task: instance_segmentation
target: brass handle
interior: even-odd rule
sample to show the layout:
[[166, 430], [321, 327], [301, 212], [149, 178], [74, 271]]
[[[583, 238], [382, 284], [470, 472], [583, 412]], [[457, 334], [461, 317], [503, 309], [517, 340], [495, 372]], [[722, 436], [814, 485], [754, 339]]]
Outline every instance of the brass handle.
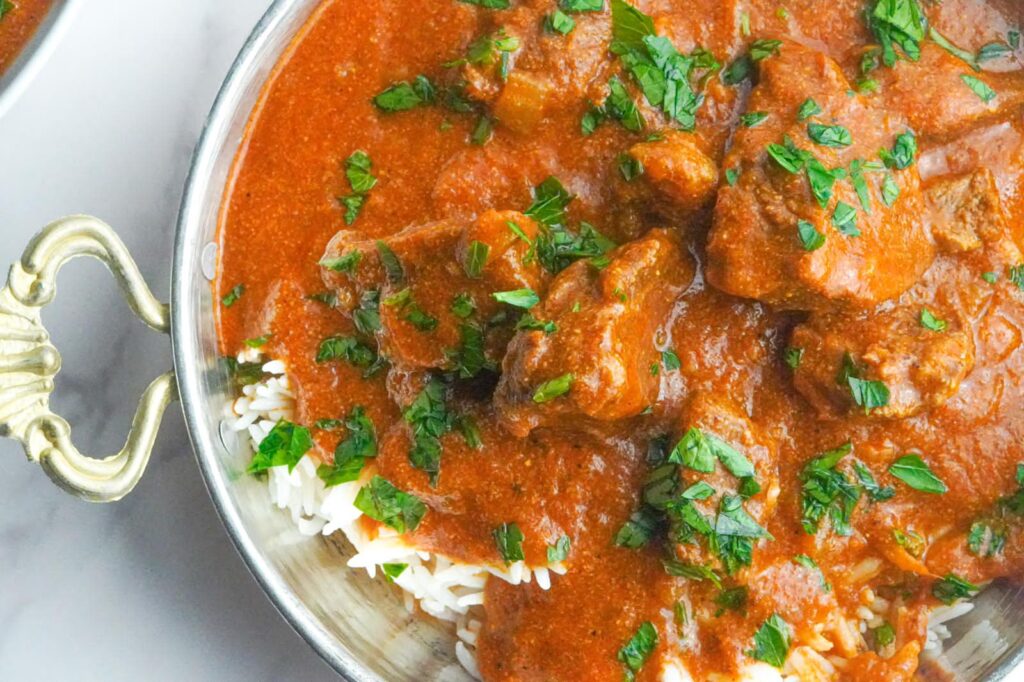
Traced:
[[169, 307], [155, 299], [123, 243], [109, 226], [96, 218], [72, 215], [46, 226], [28, 245], [20, 261], [12, 266], [6, 286], [0, 292], [0, 435], [20, 441], [30, 461], [36, 461], [58, 486], [84, 499], [98, 503], [119, 500], [134, 488], [148, 463], [162, 415], [177, 393], [174, 372], [168, 372], [149, 384], [141, 399], [124, 447], [115, 454], [101, 459], [85, 456], [72, 445], [68, 423], [49, 409], [49, 398], [62, 361], [41, 321], [41, 311], [56, 295], [56, 277], [61, 267], [74, 257], [89, 256], [101, 260], [113, 274], [129, 306], [143, 322], [156, 331], [170, 333]]

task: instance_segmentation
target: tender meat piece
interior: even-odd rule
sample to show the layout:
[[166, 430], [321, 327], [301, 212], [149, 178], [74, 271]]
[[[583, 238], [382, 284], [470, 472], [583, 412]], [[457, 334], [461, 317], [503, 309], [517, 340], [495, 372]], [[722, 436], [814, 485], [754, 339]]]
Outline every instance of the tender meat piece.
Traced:
[[883, 382], [890, 393], [887, 405], [873, 410], [871, 415], [881, 417], [907, 417], [941, 405], [953, 395], [974, 365], [974, 341], [970, 330], [948, 309], [928, 308], [948, 325], [945, 331], [937, 332], [924, 328], [920, 322], [921, 306], [902, 305], [884, 313], [816, 315], [794, 330], [791, 345], [803, 350], [803, 359], [794, 374], [795, 387], [822, 413], [842, 414], [856, 408], [848, 382], [842, 372], [847, 353], [857, 367], [861, 378]]
[[[509, 345], [494, 401], [509, 432], [523, 436], [538, 426], [551, 424], [566, 425], [565, 416], [582, 416], [605, 422], [635, 416], [657, 400], [661, 379], [650, 370], [660, 360], [655, 338], [678, 295], [694, 276], [694, 265], [673, 232], [657, 229], [609, 254], [610, 262], [600, 270], [592, 261], [578, 261], [563, 271], [554, 279], [542, 304], [530, 311], [536, 318], [554, 322], [558, 330], [550, 334], [537, 330], [521, 331]], [[543, 384], [568, 374], [573, 377], [567, 393], [544, 402], [536, 393]]]
[[[529, 247], [507, 225], [514, 222], [530, 239], [537, 234], [537, 225], [522, 213], [490, 210], [468, 225], [446, 222], [410, 227], [381, 241], [369, 240], [352, 231], [340, 231], [331, 241], [322, 262], [324, 282], [338, 294], [339, 308], [350, 315], [359, 309], [367, 292], [379, 291], [380, 328], [375, 333], [382, 353], [394, 364], [409, 368], [454, 368], [454, 357], [463, 345], [467, 324], [484, 333], [489, 363], [498, 364], [503, 343], [489, 344], [491, 336], [509, 332], [501, 327], [492, 328], [489, 322], [503, 307], [491, 297], [493, 292], [529, 288], [543, 293], [548, 276], [535, 259], [526, 258]], [[462, 294], [472, 302], [471, 312], [453, 305]], [[388, 268], [384, 262], [388, 250], [394, 254], [399, 267]], [[474, 273], [472, 262], [487, 252], [478, 274]], [[354, 264], [338, 265], [346, 260], [356, 259]]]
[[[824, 415], [838, 416], [857, 408], [843, 371], [847, 355], [862, 379], [883, 382], [890, 393], [888, 404], [869, 412], [873, 418], [906, 418], [940, 406], [955, 394], [975, 365], [976, 335], [994, 289], [984, 278], [987, 272], [1001, 274], [1021, 262], [1020, 252], [1010, 237], [1010, 230], [990, 173], [982, 168], [969, 175], [940, 178], [930, 184], [928, 202], [934, 215], [931, 220], [938, 242], [954, 254], [940, 257], [919, 282], [896, 301], [868, 312], [851, 311], [815, 314], [794, 330], [790, 346], [803, 350], [802, 361], [794, 373], [795, 387]], [[944, 324], [941, 330], [929, 329], [921, 317], [929, 314]]]
[[925, 190], [927, 205], [930, 212], [931, 230], [937, 244], [941, 250], [950, 253], [973, 250], [981, 247], [984, 242], [996, 242], [1005, 230], [1006, 219], [993, 175], [986, 167], [974, 172], [950, 177], [943, 177], [929, 183]]
[[644, 170], [640, 180], [643, 186], [653, 190], [656, 204], [655, 211], [664, 216], [682, 221], [709, 205], [713, 201], [719, 180], [717, 164], [701, 148], [695, 135], [678, 132], [668, 132], [663, 139], [635, 144], [629, 151], [630, 155], [640, 163]]
[[[962, 61], [935, 44], [926, 41], [919, 61], [899, 60], [892, 68], [882, 68], [871, 73], [881, 84], [880, 92], [886, 109], [904, 114], [912, 128], [926, 143], [950, 140], [977, 126], [1011, 118], [1018, 114], [1024, 106], [1024, 75], [1020, 71], [1003, 73], [984, 72], [976, 73]], [[960, 77], [965, 74], [979, 79], [998, 94], [988, 103], [971, 90]]]
[[[822, 54], [794, 44], [783, 44], [780, 55], [761, 61], [760, 81], [751, 94], [747, 111], [768, 113], [766, 120], [755, 128], [741, 127], [722, 167], [740, 174], [735, 185], [720, 188], [708, 249], [708, 280], [730, 294], [757, 299], [784, 309], [825, 310], [838, 306], [866, 308], [899, 295], [918, 279], [934, 258], [934, 247], [924, 223], [918, 171], [915, 164], [904, 170], [863, 172], [872, 211], [864, 211], [849, 176], [854, 161], [877, 163], [879, 149], [892, 149], [898, 136], [906, 131], [906, 121], [879, 109], [863, 96], [849, 93], [851, 86], [835, 61]], [[805, 160], [803, 171], [790, 173], [767, 153], [770, 144], [783, 144], [786, 138], [821, 163]], [[840, 125], [849, 130], [851, 144], [839, 148], [816, 144], [809, 136], [809, 124]], [[856, 210], [857, 237], [841, 233], [833, 219], [839, 200]], [[813, 172], [816, 186], [828, 188], [819, 176], [830, 169], [845, 169], [846, 178], [835, 182], [832, 197], [825, 201], [825, 191], [814, 194], [808, 178]], [[801, 242], [797, 228], [802, 219], [826, 239], [821, 247], [808, 252]], [[883, 203], [881, 187], [886, 177], [891, 177], [901, 192], [891, 208]], [[824, 112], [799, 122], [797, 113], [806, 99], [813, 99]]]

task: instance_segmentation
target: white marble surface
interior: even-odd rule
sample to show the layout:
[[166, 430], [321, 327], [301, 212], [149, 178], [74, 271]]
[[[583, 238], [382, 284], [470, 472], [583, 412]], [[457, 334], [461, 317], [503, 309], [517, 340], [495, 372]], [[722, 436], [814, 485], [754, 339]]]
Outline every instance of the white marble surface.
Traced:
[[[10, 440], [0, 443], [0, 681], [322, 680], [338, 679], [277, 614], [234, 551], [203, 487], [177, 406], [170, 407], [149, 470], [136, 491], [120, 504], [99, 506], [77, 501], [56, 490]], [[21, 99], [0, 123], [0, 267], [5, 271], [39, 227], [64, 214], [88, 211], [116, 226], [158, 295], [167, 298], [174, 220], [192, 148], [219, 85], [238, 49], [269, 0], [83, 0], [71, 30]], [[170, 363], [168, 342], [136, 322], [123, 306], [112, 283], [98, 264], [77, 262], [64, 269], [58, 302], [47, 311], [46, 321], [65, 360], [54, 404], [75, 426], [75, 440], [85, 452], [110, 453], [121, 446], [139, 392]]]

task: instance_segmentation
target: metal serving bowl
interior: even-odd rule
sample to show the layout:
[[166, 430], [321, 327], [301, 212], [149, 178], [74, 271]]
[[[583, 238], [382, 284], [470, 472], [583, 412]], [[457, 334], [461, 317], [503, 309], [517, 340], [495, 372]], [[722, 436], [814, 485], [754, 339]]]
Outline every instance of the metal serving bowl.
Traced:
[[6, 70], [0, 73], [0, 118], [10, 108], [42, 67], [72, 22], [74, 13], [80, 4], [79, 0], [54, 0], [49, 11], [36, 30], [31, 38], [22, 48], [17, 57]]
[[[47, 226], [29, 245], [0, 294], [0, 434], [21, 441], [30, 460], [39, 463], [53, 481], [70, 492], [91, 501], [110, 502], [128, 494], [143, 473], [163, 410], [179, 395], [198, 462], [212, 498], [230, 536], [251, 571], [283, 616], [338, 673], [350, 680], [469, 680], [453, 658], [454, 634], [436, 621], [411, 617], [394, 589], [344, 565], [349, 550], [342, 542], [300, 535], [287, 515], [272, 507], [265, 484], [244, 473], [251, 453], [221, 422], [231, 386], [218, 358], [211, 279], [216, 262], [216, 232], [225, 185], [248, 120], [266, 79], [321, 0], [277, 0], [252, 32], [223, 85], [197, 147], [181, 205], [173, 262], [171, 307], [156, 301], [122, 243], [110, 228], [95, 218], [74, 215]], [[67, 423], [49, 409], [49, 397], [61, 360], [40, 321], [41, 308], [53, 298], [57, 273], [65, 261], [85, 254], [103, 260], [115, 276], [130, 306], [149, 326], [172, 337], [174, 370], [156, 379], [144, 394], [123, 451], [105, 458], [86, 457], [73, 448]], [[978, 596], [975, 610], [954, 622], [947, 650], [971, 627], [988, 619], [1001, 645], [985, 653], [972, 652], [923, 666], [924, 679], [997, 680], [1006, 678], [1024, 658], [1024, 590], [997, 583]]]

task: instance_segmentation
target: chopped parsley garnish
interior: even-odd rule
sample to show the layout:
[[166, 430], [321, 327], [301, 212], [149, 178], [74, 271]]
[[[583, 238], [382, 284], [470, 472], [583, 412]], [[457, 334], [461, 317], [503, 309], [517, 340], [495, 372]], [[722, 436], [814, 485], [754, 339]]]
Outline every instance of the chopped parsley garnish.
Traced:
[[261, 336], [244, 340], [244, 345], [250, 348], [258, 349], [266, 345], [272, 336], [272, 334], [266, 334]]
[[381, 329], [381, 324], [379, 311], [380, 295], [380, 291], [375, 289], [365, 291], [361, 294], [359, 304], [357, 308], [353, 310], [352, 317], [354, 325], [359, 332], [365, 335], [370, 336]]
[[412, 430], [413, 442], [409, 452], [409, 460], [412, 465], [428, 474], [431, 485], [435, 486], [439, 475], [442, 450], [440, 438], [452, 429], [454, 418], [448, 411], [445, 398], [445, 387], [438, 379], [432, 378], [408, 407], [403, 411], [403, 418]]
[[459, 293], [453, 300], [449, 310], [458, 317], [464, 319], [471, 317], [475, 311], [476, 307], [471, 297], [465, 293]]
[[781, 669], [785, 663], [788, 656], [791, 639], [791, 633], [790, 626], [777, 614], [772, 614], [760, 627], [754, 636], [754, 648], [744, 652], [750, 657]]
[[900, 170], [908, 168], [914, 162], [917, 151], [917, 143], [916, 138], [913, 132], [907, 131], [897, 136], [892, 152], [882, 149], [879, 154], [885, 166], [894, 169]]
[[620, 529], [617, 533], [614, 540], [616, 545], [632, 549], [636, 549], [645, 545], [649, 542], [657, 531], [661, 520], [656, 510], [645, 505], [632, 514], [630, 518]]
[[346, 176], [354, 193], [364, 194], [368, 192], [377, 184], [377, 178], [371, 174], [372, 162], [368, 154], [362, 150], [358, 150], [349, 156], [345, 163], [346, 169]]
[[232, 307], [241, 297], [245, 291], [245, 284], [238, 284], [233, 287], [222, 297], [221, 302], [224, 307]]
[[338, 297], [335, 291], [325, 291], [307, 295], [304, 299], [317, 302], [330, 308], [336, 307], [338, 303]]
[[355, 406], [344, 422], [348, 434], [338, 445], [335, 450], [333, 464], [329, 465], [323, 464], [318, 467], [317, 474], [327, 487], [332, 487], [343, 483], [357, 480], [362, 472], [366, 459], [377, 456], [377, 440], [374, 425], [361, 406]]
[[825, 577], [824, 574], [815, 560], [806, 554], [798, 554], [793, 557], [793, 561], [799, 565], [811, 570], [817, 574], [823, 591], [827, 593], [832, 591], [832, 587]]
[[714, 602], [718, 607], [715, 613], [716, 617], [720, 616], [727, 611], [744, 611], [748, 600], [748, 587], [741, 585], [724, 589], [715, 597]]
[[511, 5], [510, 0], [458, 0], [460, 2], [490, 9], [508, 9]]
[[818, 231], [813, 224], [808, 221], [800, 219], [797, 223], [797, 233], [804, 250], [809, 251], [814, 251], [824, 246], [826, 239], [825, 235]]
[[464, 266], [465, 273], [468, 277], [476, 279], [480, 277], [487, 260], [490, 250], [490, 246], [486, 243], [474, 240], [470, 243]]
[[420, 75], [411, 84], [406, 81], [395, 83], [373, 98], [373, 102], [379, 109], [385, 112], [397, 112], [409, 110], [421, 105], [432, 103], [436, 97], [436, 88], [426, 76]]
[[626, 182], [631, 182], [642, 175], [644, 171], [643, 163], [630, 154], [626, 153], [621, 153], [617, 159], [617, 164], [621, 175]]
[[998, 274], [994, 272], [984, 272], [981, 276], [984, 281], [990, 284], [995, 284], [998, 280]]
[[852, 451], [852, 444], [848, 442], [836, 449], [823, 453], [806, 464], [800, 475], [802, 486], [802, 525], [806, 533], [813, 534], [817, 532], [821, 522], [826, 516], [830, 519], [833, 531], [842, 536], [849, 536], [852, 532], [850, 521], [854, 509], [862, 493], [837, 466], [842, 459]]
[[524, 313], [515, 326], [516, 330], [543, 331], [547, 336], [557, 331], [558, 328], [556, 323], [552, 321], [543, 321], [538, 319], [529, 313]]
[[381, 264], [384, 268], [388, 278], [391, 283], [399, 283], [403, 281], [405, 276], [404, 270], [398, 257], [386, 242], [378, 239], [376, 246]]
[[974, 54], [955, 45], [937, 30], [933, 27], [929, 28], [929, 37], [938, 45], [954, 56], [960, 59], [969, 65], [973, 70], [978, 71], [980, 67]]
[[776, 163], [783, 169], [792, 174], [797, 174], [803, 169], [808, 157], [808, 153], [796, 147], [789, 137], [784, 137], [784, 144], [779, 144], [773, 143], [768, 145], [767, 152]]
[[912, 530], [903, 531], [899, 529], [893, 529], [892, 532], [895, 542], [909, 554], [914, 557], [920, 557], [926, 544], [924, 538], [919, 534]]
[[614, 76], [608, 81], [609, 94], [602, 109], [597, 110], [600, 115], [620, 122], [625, 129], [634, 132], [640, 132], [645, 126], [645, 121], [636, 103], [630, 95], [624, 84], [618, 76]]
[[367, 516], [388, 526], [400, 533], [416, 530], [427, 511], [426, 505], [414, 495], [401, 491], [381, 476], [374, 476], [368, 484], [359, 490], [353, 505]]
[[935, 494], [942, 494], [948, 492], [948, 487], [933, 473], [928, 465], [919, 455], [911, 454], [897, 459], [888, 469], [890, 474], [902, 481], [912, 488], [923, 492]]
[[835, 181], [845, 178], [846, 174], [844, 168], [837, 168], [830, 170], [826, 169], [816, 158], [810, 157], [806, 163], [806, 172], [812, 193], [819, 205], [824, 209], [832, 198]]
[[673, 349], [667, 349], [661, 353], [662, 363], [666, 371], [670, 371], [679, 370], [681, 367], [681, 363], [679, 357]]
[[883, 487], [879, 485], [875, 477], [867, 466], [858, 461], [854, 461], [853, 465], [854, 471], [862, 488], [872, 502], [880, 502], [889, 500], [895, 496], [895, 489], [890, 486]]
[[550, 564], [559, 563], [566, 560], [571, 550], [571, 543], [570, 539], [567, 535], [563, 535], [552, 545], [548, 546], [546, 549], [547, 562]]
[[539, 404], [547, 402], [568, 393], [571, 387], [574, 377], [573, 373], [566, 373], [556, 378], [543, 383], [536, 389], [532, 397], [533, 402]]
[[7, 14], [14, 9], [15, 5], [8, 0], [0, 0], [0, 20]]
[[676, 577], [680, 577], [698, 582], [707, 580], [720, 589], [722, 585], [721, 578], [715, 570], [706, 566], [688, 563], [672, 559], [665, 559], [663, 562], [663, 568], [667, 574]]
[[820, 145], [833, 148], [843, 148], [852, 145], [852, 136], [848, 129], [840, 125], [824, 125], [811, 122], [808, 126], [808, 134], [812, 141]]
[[259, 382], [264, 378], [263, 366], [263, 362], [240, 362], [234, 357], [226, 357], [223, 359], [231, 380], [237, 387], [241, 387]]
[[389, 582], [393, 583], [408, 567], [408, 564], [404, 563], [385, 563], [381, 565], [382, 571]]
[[385, 305], [399, 309], [402, 314], [401, 318], [411, 324], [418, 330], [424, 332], [434, 331], [440, 322], [434, 317], [424, 312], [414, 298], [410, 288], [407, 287], [381, 301]]
[[851, 164], [849, 177], [856, 193], [862, 209], [867, 213], [871, 213], [871, 204], [869, 188], [864, 174], [865, 166], [864, 162], [856, 158]]
[[872, 630], [877, 647], [880, 649], [887, 647], [895, 641], [895, 631], [891, 624], [884, 622], [880, 626]]
[[976, 63], [980, 64], [994, 59], [998, 59], [1013, 53], [1014, 48], [1006, 43], [1000, 42], [991, 42], [982, 46], [979, 50], [975, 59]]
[[1010, 46], [1014, 50], [1019, 49], [1021, 44], [1021, 34], [1019, 30], [1011, 30], [1007, 32], [1007, 41]]
[[740, 116], [740, 124], [748, 128], [752, 128], [762, 124], [768, 119], [769, 115], [767, 112], [750, 112]]
[[1010, 267], [1008, 273], [1010, 282], [1023, 292], [1024, 290], [1024, 264]]
[[301, 459], [313, 446], [313, 441], [309, 429], [285, 420], [279, 420], [260, 443], [247, 471], [252, 474], [261, 472], [277, 466], [287, 466], [290, 473]]
[[979, 591], [980, 587], [954, 574], [950, 573], [945, 576], [934, 583], [932, 587], [932, 595], [944, 603], [950, 605], [962, 599], [969, 598]]
[[922, 308], [919, 319], [921, 326], [928, 330], [940, 333], [946, 331], [948, 326], [947, 322], [937, 317], [927, 308]]
[[353, 251], [336, 258], [325, 258], [319, 261], [319, 265], [329, 270], [336, 272], [342, 272], [351, 274], [355, 272], [362, 258], [362, 253], [358, 251]]
[[882, 199], [887, 207], [892, 207], [900, 195], [900, 189], [891, 174], [887, 173], [883, 179], [882, 188]]
[[882, 48], [882, 60], [888, 66], [894, 66], [899, 55], [896, 50], [897, 46], [909, 60], [916, 61], [920, 58], [920, 45], [925, 36], [927, 21], [917, 0], [877, 0], [868, 17], [868, 24]]
[[862, 234], [857, 227], [856, 223], [857, 213], [854, 207], [840, 200], [836, 205], [831, 221], [834, 227], [843, 234], [850, 237], [858, 237]]
[[636, 81], [648, 102], [653, 106], [660, 109], [685, 130], [692, 130], [695, 125], [695, 114], [704, 99], [695, 91], [689, 81], [690, 74], [695, 65], [693, 57], [680, 54], [668, 38], [657, 36], [652, 18], [622, 0], [611, 0], [613, 40], [610, 49], [616, 54]]
[[823, 110], [821, 108], [812, 98], [807, 98], [802, 104], [798, 111], [798, 121], [804, 121], [814, 116], [821, 114]]
[[566, 35], [573, 31], [576, 25], [575, 20], [560, 9], [556, 9], [545, 18], [545, 26], [548, 31], [562, 35]]
[[560, 7], [566, 11], [572, 13], [599, 12], [604, 9], [604, 0], [560, 0]]
[[488, 143], [493, 138], [493, 122], [489, 116], [485, 115], [481, 115], [478, 120], [470, 136], [470, 142], [475, 145], [482, 146]]
[[699, 472], [710, 473], [714, 471], [716, 460], [720, 461], [737, 478], [753, 476], [755, 472], [752, 463], [730, 445], [715, 435], [691, 426], [669, 454], [668, 460]]
[[803, 348], [795, 347], [788, 347], [784, 353], [784, 361], [791, 369], [795, 370], [799, 368], [805, 351]]
[[882, 381], [866, 380], [861, 377], [862, 371], [848, 352], [844, 356], [840, 370], [837, 377], [837, 382], [840, 386], [847, 387], [850, 391], [852, 399], [857, 406], [864, 408], [866, 414], [875, 409], [887, 406], [890, 398], [890, 391]]
[[658, 643], [658, 633], [652, 622], [644, 621], [636, 632], [622, 648], [618, 651], [617, 658], [625, 667], [624, 679], [628, 682], [633, 682], [636, 676], [653, 652]]
[[540, 298], [532, 289], [526, 288], [516, 290], [492, 293], [492, 297], [497, 301], [509, 305], [527, 310], [532, 308], [540, 303]]
[[739, 178], [739, 171], [734, 168], [730, 168], [725, 170], [724, 174], [727, 183], [730, 187], [735, 186]]
[[345, 208], [344, 219], [347, 225], [351, 225], [358, 217], [366, 200], [366, 195], [354, 194], [338, 198], [341, 205]]
[[770, 39], [759, 39], [752, 43], [749, 51], [750, 57], [754, 62], [761, 61], [771, 56], [779, 54], [780, 48], [782, 44], [782, 40]]
[[463, 322], [460, 326], [460, 347], [456, 350], [446, 352], [453, 365], [453, 369], [460, 378], [466, 379], [474, 377], [483, 369], [494, 369], [493, 363], [487, 360], [484, 347], [484, 333], [477, 325]]
[[492, 532], [498, 551], [504, 562], [508, 564], [524, 560], [524, 555], [522, 547], [524, 536], [517, 524], [513, 523], [504, 523]]
[[533, 194], [533, 204], [523, 213], [539, 223], [549, 226], [564, 225], [566, 221], [566, 208], [573, 198], [564, 187], [558, 179], [552, 176], [548, 178], [535, 188]]
[[319, 345], [315, 359], [317, 363], [321, 363], [338, 360], [343, 360], [357, 367], [366, 368], [371, 367], [377, 358], [377, 354], [373, 349], [351, 336], [335, 336], [324, 339]]
[[983, 81], [969, 74], [962, 74], [960, 78], [974, 94], [978, 96], [981, 100], [987, 104], [996, 98], [997, 94], [992, 88]]
[[968, 549], [970, 553], [976, 556], [989, 558], [1001, 554], [1005, 546], [1007, 535], [1005, 529], [998, 528], [990, 522], [976, 521], [971, 525], [967, 540]]

